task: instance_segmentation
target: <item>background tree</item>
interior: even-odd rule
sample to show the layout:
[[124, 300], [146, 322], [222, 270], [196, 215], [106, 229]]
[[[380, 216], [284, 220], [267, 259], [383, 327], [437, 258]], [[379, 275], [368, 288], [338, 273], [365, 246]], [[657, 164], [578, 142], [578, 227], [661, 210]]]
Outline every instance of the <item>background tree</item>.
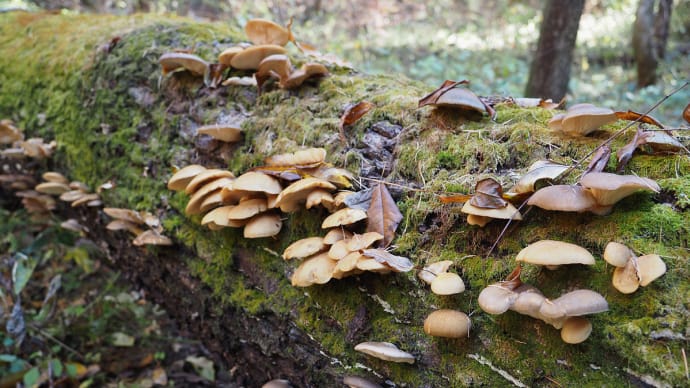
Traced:
[[537, 49], [530, 67], [529, 77], [525, 92], [526, 96], [550, 98], [559, 100], [566, 95], [570, 74], [573, 50], [575, 45], [579, 23], [584, 7], [584, 0], [549, 0], [546, 4], [544, 9]]
[[[657, 74], [657, 68], [660, 60], [663, 59], [668, 38], [672, 10], [673, 0], [640, 0], [637, 10], [636, 17], [633, 28], [633, 36], [632, 41], [637, 69], [637, 83], [638, 87], [643, 87], [651, 85], [656, 82]], [[656, 5], [656, 14], [654, 11]]]

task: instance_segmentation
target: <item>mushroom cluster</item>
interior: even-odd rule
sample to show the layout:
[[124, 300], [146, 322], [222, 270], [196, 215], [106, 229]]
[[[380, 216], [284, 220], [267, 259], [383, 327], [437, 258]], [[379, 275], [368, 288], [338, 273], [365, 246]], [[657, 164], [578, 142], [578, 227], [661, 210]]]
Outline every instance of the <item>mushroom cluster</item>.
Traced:
[[206, 213], [201, 222], [213, 230], [229, 227], [244, 227], [244, 238], [258, 238], [278, 235], [282, 226], [280, 212], [288, 213], [298, 211], [303, 206], [308, 209], [319, 205], [334, 211], [337, 203], [331, 193], [338, 188], [349, 187], [351, 176], [347, 171], [335, 167], [325, 162], [326, 150], [319, 148], [311, 148], [291, 153], [271, 156], [265, 160], [266, 165], [246, 172], [236, 178], [229, 170], [209, 169], [199, 165], [191, 165], [179, 170], [168, 180], [168, 189], [182, 191], [191, 196], [185, 210], [186, 215], [193, 215]]
[[478, 298], [479, 305], [485, 312], [495, 315], [504, 313], [508, 310], [512, 310], [524, 315], [539, 319], [561, 330], [561, 337], [565, 343], [576, 344], [582, 342], [588, 338], [592, 329], [591, 323], [582, 316], [607, 311], [609, 303], [598, 293], [590, 290], [582, 289], [569, 292], [553, 300], [548, 299], [537, 288], [521, 282], [520, 275], [521, 268], [518, 266], [508, 277], [505, 281], [491, 284], [482, 290]]
[[588, 211], [598, 215], [605, 215], [610, 213], [614, 204], [623, 198], [641, 190], [660, 192], [660, 186], [653, 180], [633, 175], [620, 175], [602, 172], [592, 172], [585, 175], [580, 181], [580, 185], [559, 185], [547, 186], [538, 190], [532, 195], [527, 203], [548, 210], [583, 212]]
[[585, 103], [581, 103], [568, 108], [566, 112], [557, 114], [548, 122], [548, 126], [555, 131], [561, 132], [572, 137], [585, 136], [597, 129], [603, 125], [616, 121], [617, 117], [614, 111], [610, 109], [597, 107], [591, 104]]
[[27, 211], [31, 214], [33, 219], [38, 220], [43, 220], [49, 217], [51, 213], [56, 207], [56, 202], [50, 195], [42, 194], [34, 190], [23, 190], [15, 192], [15, 195], [21, 199], [22, 204]]
[[15, 142], [23, 140], [24, 136], [22, 131], [17, 127], [15, 125], [10, 119], [4, 119], [0, 121], [0, 144], [11, 144]]
[[[288, 42], [293, 42], [300, 48], [291, 32], [290, 25], [283, 27], [273, 22], [262, 19], [252, 19], [245, 25], [245, 31], [249, 40], [253, 44], [239, 44], [228, 48], [219, 54], [216, 63], [210, 63], [198, 56], [185, 52], [172, 52], [164, 53], [159, 59], [163, 76], [174, 71], [185, 70], [194, 75], [204, 77], [205, 84], [215, 88], [221, 82], [226, 69], [232, 69], [256, 72], [255, 77], [260, 91], [263, 83], [270, 78], [278, 78], [280, 87], [287, 89], [296, 88], [309, 78], [326, 76], [328, 72], [325, 66], [317, 63], [306, 63], [299, 70], [294, 70], [287, 56], [286, 46]], [[233, 78], [222, 82], [223, 85], [238, 84], [246, 84]]]
[[109, 216], [114, 219], [106, 225], [106, 229], [113, 231], [121, 230], [125, 230], [134, 235], [133, 244], [137, 246], [146, 245], [172, 245], [172, 241], [167, 237], [161, 234], [162, 228], [159, 218], [148, 212], [142, 211], [135, 211], [130, 209], [116, 208], [104, 208], [103, 211]]
[[101, 206], [102, 202], [99, 194], [90, 192], [89, 187], [84, 183], [77, 181], [70, 181], [60, 173], [51, 171], [43, 174], [42, 177], [44, 181], [38, 184], [34, 189], [38, 192], [50, 195], [59, 196], [60, 201], [70, 202], [72, 207], [86, 206], [93, 207]]
[[635, 292], [639, 286], [646, 286], [666, 272], [666, 265], [659, 255], [655, 254], [649, 254], [638, 257], [632, 252], [632, 250], [623, 244], [615, 242], [609, 242], [606, 247], [603, 256], [606, 262], [616, 267], [613, 273], [612, 283], [615, 288], [622, 293], [627, 294]]
[[372, 244], [383, 239], [382, 235], [376, 232], [370, 232], [362, 234], [354, 234], [342, 228], [334, 227], [323, 237], [312, 237], [296, 241], [286, 248], [282, 257], [287, 260], [295, 258], [305, 259], [292, 274], [291, 281], [293, 286], [300, 287], [306, 287], [316, 284], [324, 284], [333, 279], [340, 279], [367, 271], [385, 274], [392, 272], [406, 272], [412, 269], [413, 265], [407, 258], [394, 255], [381, 248], [369, 248]]
[[3, 119], [0, 123], [0, 144], [11, 144], [11, 148], [7, 148], [1, 151], [0, 155], [11, 158], [20, 158], [27, 157], [35, 159], [42, 159], [49, 158], [55, 150], [56, 142], [45, 143], [42, 138], [32, 138], [25, 140], [23, 132], [18, 128], [14, 124], [11, 120]]

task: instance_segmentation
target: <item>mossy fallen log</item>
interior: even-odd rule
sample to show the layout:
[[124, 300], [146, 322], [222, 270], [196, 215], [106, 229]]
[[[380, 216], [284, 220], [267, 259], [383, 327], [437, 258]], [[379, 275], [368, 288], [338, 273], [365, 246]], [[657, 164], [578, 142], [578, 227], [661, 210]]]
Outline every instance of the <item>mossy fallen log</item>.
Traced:
[[[566, 138], [550, 132], [545, 125], [552, 112], [498, 104], [496, 121], [476, 117], [469, 121], [455, 113], [417, 107], [417, 100], [434, 88], [396, 75], [367, 75], [333, 66], [329, 77], [293, 91], [271, 89], [258, 96], [255, 88], [235, 86], [208, 89], [201, 80], [181, 72], [162, 79], [157, 57], [175, 48], [193, 48], [198, 55], [210, 60], [226, 47], [245, 38], [239, 27], [154, 16], [119, 17], [10, 13], [0, 15], [0, 117], [13, 119], [29, 135], [58, 140], [58, 153], [39, 168], [50, 168], [95, 187], [110, 179], [117, 187], [102, 194], [105, 205], [151, 211], [161, 216], [166, 233], [177, 241], [174, 248], [139, 248], [130, 246], [124, 234], [106, 234], [104, 218], [97, 210], [81, 210], [80, 215], [93, 232], [90, 237], [107, 243], [112, 263], [146, 288], [185, 328], [197, 332], [239, 384], [256, 385], [273, 378], [285, 378], [297, 385], [326, 386], [351, 374], [408, 386], [506, 385], [508, 381], [530, 385], [609, 385], [645, 383], [676, 385], [687, 384], [684, 354], [690, 332], [690, 267], [688, 263], [690, 161], [687, 155], [635, 155], [626, 171], [656, 180], [662, 188], [661, 194], [638, 193], [619, 202], [610, 215], [559, 213], [532, 209], [522, 222], [513, 224], [490, 257], [484, 257], [505, 224], [494, 221], [483, 228], [467, 225], [456, 204], [442, 204], [434, 193], [471, 192], [477, 179], [491, 174], [507, 186], [535, 160], [547, 158], [568, 164], [581, 159], [625, 123], [613, 124], [587, 138]], [[319, 226], [326, 213], [311, 209], [288, 215], [277, 239], [244, 240], [239, 230], [210, 231], [182, 214], [188, 197], [165, 189], [173, 167], [194, 163], [228, 169], [238, 175], [271, 154], [294, 151], [303, 145], [327, 148], [328, 161], [362, 175], [395, 183], [390, 188], [404, 216], [395, 241], [396, 254], [409, 256], [417, 266], [444, 259], [452, 260], [468, 287], [464, 293], [450, 297], [435, 296], [411, 273], [384, 276], [368, 274], [301, 289], [290, 286], [289, 276], [298, 263], [283, 261], [277, 253], [299, 238], [321, 234]], [[510, 312], [495, 317], [482, 312], [475, 301], [482, 288], [505, 277], [514, 268], [517, 251], [539, 239], [565, 240], [585, 247], [598, 258], [593, 268], [577, 266], [551, 271], [526, 266], [522, 280], [539, 287], [549, 298], [580, 287], [598, 291], [609, 301], [610, 311], [592, 317], [593, 335], [581, 345], [564, 345], [557, 330], [542, 322]], [[668, 274], [632, 295], [619, 294], [611, 285], [611, 269], [600, 258], [608, 241], [624, 242], [638, 253], [659, 253], [667, 263]], [[469, 338], [456, 340], [435, 339], [423, 334], [423, 318], [439, 307], [469, 312], [473, 323]], [[195, 136], [195, 127], [230, 116], [244, 117], [245, 140], [230, 146]], [[417, 363], [401, 365], [369, 358], [352, 350], [361, 341], [388, 341], [415, 355]], [[376, 107], [346, 131], [347, 145], [339, 139], [339, 117], [346, 105], [366, 99]], [[615, 150], [628, 140], [624, 137], [611, 144]], [[379, 135], [390, 130], [392, 138]]]

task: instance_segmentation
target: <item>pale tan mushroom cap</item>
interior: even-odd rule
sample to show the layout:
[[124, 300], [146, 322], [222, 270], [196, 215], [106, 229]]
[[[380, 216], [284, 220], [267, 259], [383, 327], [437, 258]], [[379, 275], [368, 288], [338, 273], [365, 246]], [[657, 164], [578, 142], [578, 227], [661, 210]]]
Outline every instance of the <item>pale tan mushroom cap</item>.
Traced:
[[206, 225], [210, 228], [218, 227], [219, 229], [223, 227], [241, 227], [245, 226], [249, 219], [237, 220], [232, 220], [228, 218], [228, 215], [232, 210], [235, 206], [233, 205], [229, 205], [216, 208], [207, 213], [203, 218], [201, 222], [202, 225]]
[[450, 260], [444, 260], [425, 265], [423, 269], [418, 272], [418, 277], [427, 284], [431, 285], [431, 283], [436, 277], [438, 275], [447, 271], [454, 262]]
[[241, 46], [234, 46], [225, 50], [220, 54], [218, 58], [218, 62], [222, 65], [227, 66], [231, 66], [231, 62], [232, 58], [240, 52], [244, 50], [245, 48]]
[[306, 203], [305, 208], [310, 209], [316, 206], [321, 205], [330, 211], [334, 211], [335, 209], [334, 199], [332, 195], [328, 190], [322, 189], [316, 189], [309, 193], [306, 199]]
[[637, 258], [632, 257], [624, 267], [618, 267], [613, 271], [612, 283], [614, 287], [620, 292], [624, 294], [629, 294], [634, 292], [639, 288], [640, 280], [636, 262]]
[[377, 358], [388, 361], [413, 364], [415, 360], [414, 356], [397, 348], [394, 344], [386, 342], [364, 342], [355, 346], [354, 350], [358, 351]]
[[506, 207], [501, 208], [497, 209], [487, 208], [483, 208], [477, 207], [471, 204], [468, 200], [463, 206], [461, 212], [468, 214], [496, 219], [505, 219], [522, 220], [522, 217], [520, 213], [512, 204], [508, 203]]
[[242, 140], [242, 130], [239, 126], [235, 125], [223, 124], [211, 124], [213, 125], [208, 125], [197, 128], [197, 133], [206, 135], [210, 136], [215, 139], [225, 142], [236, 142]]
[[561, 131], [562, 129], [562, 123], [564, 116], [565, 118], [565, 113], [560, 113], [556, 114], [549, 120], [547, 125], [552, 129], [554, 130]]
[[546, 299], [540, 291], [531, 285], [523, 284], [514, 290], [518, 295], [510, 309], [519, 313], [525, 315], [538, 319], [544, 319], [539, 312], [541, 307]]
[[[189, 215], [201, 214], [201, 206], [208, 196], [212, 195], [216, 192], [219, 192], [223, 188], [232, 185], [232, 178], [220, 178], [211, 181], [196, 190], [190, 199], [185, 209], [185, 213]], [[191, 184], [186, 188], [189, 189], [189, 188]]]
[[251, 218], [244, 228], [244, 238], [256, 238], [271, 237], [277, 235], [280, 231], [282, 226], [282, 222], [279, 214], [269, 213], [262, 213]]
[[546, 160], [540, 160], [533, 163], [529, 168], [526, 174], [521, 177], [511, 190], [513, 193], [530, 193], [536, 191], [534, 186], [537, 181], [544, 179], [555, 179], [570, 167]]
[[666, 265], [658, 254], [648, 254], [637, 258], [637, 262], [640, 278], [640, 286], [646, 286], [659, 277], [666, 273]]
[[639, 190], [646, 190], [656, 192], [660, 191], [659, 185], [653, 180], [633, 175], [623, 175], [601, 172], [594, 172], [586, 174], [580, 181], [580, 184], [584, 187], [588, 188], [599, 205], [606, 206], [613, 205], [621, 199]]
[[185, 193], [189, 195], [193, 194], [203, 186], [212, 181], [222, 178], [234, 178], [234, 176], [231, 172], [226, 170], [212, 169], [207, 169], [195, 175], [193, 179], [188, 183], [185, 189]]
[[193, 164], [185, 167], [177, 171], [169, 180], [167, 185], [168, 189], [176, 191], [183, 191], [191, 181], [195, 177], [199, 174], [207, 170], [205, 167], [197, 164]]
[[377, 232], [369, 232], [362, 234], [355, 234], [351, 237], [347, 243], [347, 249], [350, 251], [356, 251], [361, 250], [367, 248], [372, 244], [377, 241], [382, 240], [384, 236]]
[[342, 228], [329, 229], [328, 233], [324, 237], [324, 244], [332, 245], [338, 241], [351, 238], [353, 234], [349, 231]]
[[470, 225], [476, 225], [480, 227], [484, 227], [487, 224], [493, 219], [489, 217], [488, 217], [471, 214], [470, 213], [467, 217], [467, 223]]
[[230, 62], [231, 67], [240, 70], [257, 70], [262, 60], [271, 55], [280, 54], [286, 54], [287, 50], [281, 46], [269, 44], [265, 44], [263, 45], [251, 46], [233, 56]]
[[64, 183], [54, 182], [44, 182], [35, 186], [34, 190], [40, 193], [52, 195], [60, 195], [71, 190], [68, 185]]
[[566, 293], [553, 301], [553, 303], [558, 305], [565, 311], [565, 315], [569, 317], [585, 315], [608, 311], [608, 303], [602, 295], [594, 291], [585, 289], [581, 289]]
[[232, 186], [233, 190], [239, 190], [257, 192], [262, 192], [268, 194], [278, 194], [282, 191], [282, 187], [279, 181], [273, 177], [263, 173], [250, 171], [243, 174], [236, 178]]
[[478, 304], [482, 310], [489, 314], [496, 315], [501, 314], [509, 310], [518, 297], [517, 293], [510, 289], [497, 284], [491, 284], [483, 289], [478, 296]]
[[424, 332], [429, 335], [438, 337], [451, 338], [469, 337], [471, 322], [470, 318], [463, 312], [447, 309], [439, 309], [428, 315], [424, 322]]
[[294, 258], [302, 258], [314, 255], [327, 249], [327, 245], [324, 243], [324, 239], [321, 237], [312, 237], [308, 238], [302, 239], [293, 243], [284, 250], [282, 257], [286, 260]]
[[267, 210], [267, 202], [265, 198], [255, 198], [242, 201], [230, 210], [227, 215], [230, 220], [241, 220], [248, 219], [258, 214]]
[[561, 330], [561, 337], [563, 341], [569, 344], [577, 344], [586, 340], [592, 332], [592, 324], [588, 319], [581, 317], [572, 317], [565, 320], [565, 321]]
[[0, 144], [10, 144], [16, 141], [22, 140], [24, 137], [22, 131], [17, 128], [12, 121], [7, 119], [0, 120]]
[[136, 224], [132, 222], [120, 219], [116, 219], [111, 221], [106, 225], [106, 229], [112, 231], [125, 230], [137, 236], [144, 231]]
[[358, 376], [345, 376], [343, 379], [343, 384], [344, 384], [351, 388], [382, 388], [380, 385]]
[[270, 77], [271, 73], [275, 73], [281, 80], [288, 78], [292, 70], [292, 66], [288, 56], [283, 54], [275, 54], [267, 57], [262, 60], [256, 73], [257, 80], [261, 77]]
[[441, 295], [451, 295], [461, 293], [465, 290], [465, 286], [463, 281], [460, 276], [455, 273], [444, 272], [437, 275], [431, 284], [431, 290], [434, 294]]
[[571, 136], [585, 136], [603, 125], [616, 121], [617, 117], [611, 109], [596, 107], [590, 104], [577, 104], [568, 109], [561, 122], [561, 131]]
[[134, 246], [149, 245], [171, 245], [174, 243], [168, 237], [164, 236], [153, 230], [147, 230], [137, 236], [133, 242]]
[[249, 40], [256, 45], [263, 45], [268, 44], [272, 45], [285, 46], [292, 38], [291, 33], [285, 28], [271, 21], [263, 19], [253, 19], [248, 21], [245, 27], [245, 32]]
[[577, 245], [560, 241], [546, 240], [542, 240], [529, 245], [520, 251], [516, 257], [516, 261], [520, 261], [533, 264], [542, 265], [584, 264], [587, 265], [593, 265], [595, 260], [591, 253], [584, 248]]
[[70, 190], [60, 195], [59, 199], [66, 202], [72, 202], [81, 198], [86, 195], [88, 195], [89, 194], [81, 190]]
[[326, 156], [326, 150], [322, 148], [310, 148], [290, 153], [273, 155], [265, 159], [265, 164], [268, 166], [300, 166], [317, 164], [323, 162]]
[[335, 190], [335, 186], [329, 182], [318, 178], [309, 177], [296, 181], [283, 190], [279, 195], [276, 201], [276, 206], [280, 207], [281, 211], [288, 213], [298, 211], [301, 203], [306, 201], [307, 197], [313, 190], [318, 189]]
[[113, 218], [128, 221], [137, 224], [143, 224], [144, 220], [140, 213], [136, 211], [128, 209], [120, 208], [104, 208], [103, 211], [109, 216]]
[[348, 249], [348, 240], [340, 240], [331, 245], [328, 252], [329, 257], [334, 260], [340, 260], [346, 256], [354, 250]]
[[42, 174], [42, 177], [45, 181], [50, 182], [62, 183], [63, 184], [68, 185], [69, 183], [68, 179], [63, 175], [57, 172], [51, 171]]
[[317, 77], [322, 77], [328, 75], [328, 71], [326, 67], [320, 64], [316, 63], [306, 63], [299, 69], [291, 73], [288, 78], [281, 82], [281, 87], [287, 89], [292, 89], [300, 86], [305, 81], [310, 78]]
[[172, 52], [174, 53], [165, 53], [159, 58], [159, 62], [162, 67], [164, 75], [169, 72], [173, 71], [180, 68], [183, 68], [197, 75], [204, 75], [208, 72], [209, 64], [201, 58], [192, 54]]
[[623, 244], [615, 242], [609, 242], [606, 246], [603, 256], [604, 260], [610, 264], [616, 267], [624, 267], [628, 262], [634, 255], [632, 251], [628, 247]]
[[536, 206], [548, 210], [582, 212], [596, 210], [598, 205], [591, 192], [581, 186], [573, 185], [555, 185], [544, 187], [536, 191], [530, 198], [526, 204]]
[[315, 284], [323, 284], [329, 281], [335, 268], [337, 261], [331, 259], [327, 253], [322, 253], [305, 259], [295, 271], [291, 279], [292, 285], [296, 287], [306, 287]]
[[323, 221], [322, 226], [323, 229], [327, 229], [343, 225], [347, 225], [352, 224], [359, 221], [367, 218], [366, 212], [360, 209], [344, 208], [330, 215]]

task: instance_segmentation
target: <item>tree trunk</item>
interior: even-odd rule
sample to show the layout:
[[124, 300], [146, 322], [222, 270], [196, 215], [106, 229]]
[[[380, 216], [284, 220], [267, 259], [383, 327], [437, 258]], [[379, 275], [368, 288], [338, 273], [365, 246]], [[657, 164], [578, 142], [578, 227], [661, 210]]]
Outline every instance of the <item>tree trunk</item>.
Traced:
[[[107, 215], [95, 208], [73, 210], [63, 204], [56, 210], [59, 219], [75, 211], [93, 239], [108, 252], [112, 263], [172, 314], [183, 328], [197, 334], [215, 354], [219, 372], [231, 373], [238, 386], [258, 386], [272, 378], [286, 378], [297, 386], [337, 386], [346, 374], [413, 387], [520, 384], [533, 385], [592, 386], [649, 383], [679, 385], [686, 383], [682, 355], [688, 336], [688, 261], [690, 162], [686, 155], [636, 155], [627, 166], [632, 173], [658, 180], [663, 194], [638, 193], [618, 204], [610, 216], [550, 212], [534, 209], [519, 223], [513, 224], [489, 259], [484, 256], [505, 225], [495, 220], [483, 228], [467, 225], [456, 204], [442, 204], [433, 192], [470, 192], [479, 178], [489, 173], [507, 186], [534, 161], [546, 158], [566, 163], [583, 158], [606, 138], [561, 138], [545, 126], [552, 113], [537, 107], [529, 111], [505, 104], [497, 106], [497, 120], [471, 120], [456, 112], [417, 107], [418, 99], [435, 88], [395, 75], [372, 76], [330, 65], [331, 76], [288, 92], [269, 85], [260, 97], [253, 87], [231, 86], [209, 90], [200, 79], [182, 71], [162, 78], [158, 56], [175, 48], [197, 47], [197, 54], [211, 61], [224, 49], [245, 39], [240, 28], [151, 15], [128, 17], [12, 13], [0, 15], [0, 118], [11, 118], [30, 136], [57, 140], [59, 150], [49, 162], [20, 164], [38, 175], [49, 168], [94, 187], [111, 180], [116, 187], [101, 194], [106, 206], [150, 211], [160, 216], [174, 247], [134, 247], [127, 233], [106, 231]], [[418, 268], [437, 260], [450, 259], [468, 288], [461, 296], [434, 296], [413, 272], [384, 275], [368, 273], [305, 288], [293, 288], [289, 278], [300, 262], [282, 260], [280, 253], [296, 239], [324, 234], [320, 227], [327, 211], [312, 209], [284, 215], [282, 232], [275, 238], [245, 240], [240, 229], [213, 231], [199, 225], [200, 218], [183, 215], [189, 197], [165, 188], [173, 168], [194, 163], [231, 170], [236, 175], [262, 163], [264, 156], [298, 150], [302, 145], [326, 147], [329, 162], [365, 177], [395, 183], [389, 187], [404, 217], [398, 229], [395, 254], [408, 256]], [[575, 266], [548, 271], [526, 266], [522, 279], [552, 298], [574, 289], [592, 289], [606, 296], [611, 310], [592, 317], [593, 335], [581, 345], [564, 345], [556, 328], [513, 312], [491, 317], [476, 306], [478, 294], [486, 285], [502, 280], [515, 266], [514, 257], [527, 243], [551, 238], [586, 246], [598, 259], [609, 240], [627, 243], [639, 254], [660, 253], [669, 269], [667, 275], [631, 295], [622, 295], [611, 287], [611, 270], [599, 259], [592, 269]], [[425, 316], [439, 308], [459, 309], [472, 315], [470, 337], [450, 340], [428, 337], [422, 329]], [[413, 366], [378, 360], [352, 350], [361, 341], [388, 341], [416, 356]], [[234, 117], [243, 117], [244, 140], [228, 146], [195, 134], [199, 125], [226, 121]], [[349, 103], [370, 100], [376, 107], [345, 130], [346, 145], [339, 138], [340, 114]], [[615, 149], [630, 140], [620, 138], [610, 144]], [[4, 171], [18, 162], [1, 159]]]
[[633, 36], [632, 40], [637, 70], [637, 83], [638, 87], [642, 87], [653, 85], [656, 81], [659, 61], [663, 59], [668, 38], [672, 7], [673, 0], [659, 0], [656, 15], [654, 11], [657, 1], [653, 0], [640, 0], [637, 10], [635, 22], [633, 28]]
[[573, 51], [575, 46], [579, 22], [584, 6], [584, 0], [549, 0], [546, 4], [544, 9], [537, 49], [530, 67], [529, 77], [526, 88], [525, 95], [531, 97], [551, 98], [555, 101], [561, 100], [567, 92], [573, 58]]

